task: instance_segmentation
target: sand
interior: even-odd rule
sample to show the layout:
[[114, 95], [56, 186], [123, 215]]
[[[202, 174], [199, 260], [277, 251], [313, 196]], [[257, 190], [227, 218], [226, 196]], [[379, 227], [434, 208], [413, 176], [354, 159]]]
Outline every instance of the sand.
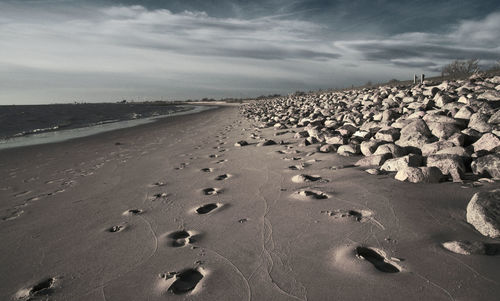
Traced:
[[[466, 206], [474, 193], [498, 188], [498, 183], [485, 183], [477, 188], [458, 183], [418, 184], [399, 182], [389, 175], [370, 175], [361, 167], [351, 167], [359, 158], [316, 152], [316, 146], [298, 147], [291, 131], [278, 136], [275, 129], [255, 129], [251, 122], [240, 117], [236, 106], [228, 106], [203, 113], [167, 118], [154, 123], [53, 144], [40, 145], [0, 151], [0, 255], [0, 300], [7, 300], [117, 300], [498, 300], [500, 293], [500, 256], [456, 254], [444, 248], [441, 243], [454, 240], [495, 242], [484, 237], [466, 222]], [[263, 138], [291, 143], [256, 147]], [[250, 145], [234, 146], [239, 140], [246, 140]]]

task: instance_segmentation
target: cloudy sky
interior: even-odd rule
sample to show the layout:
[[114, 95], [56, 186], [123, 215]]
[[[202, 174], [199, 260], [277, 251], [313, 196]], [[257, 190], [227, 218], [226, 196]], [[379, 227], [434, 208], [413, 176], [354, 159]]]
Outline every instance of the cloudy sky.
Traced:
[[206, 97], [246, 97], [267, 94], [341, 87], [371, 82], [382, 82], [393, 78], [408, 79], [415, 73], [438, 74], [441, 66], [455, 59], [479, 58], [484, 66], [500, 60], [500, 0], [393, 1], [381, 0], [352, 1], [292, 0], [253, 1], [233, 0], [149, 0], [145, 1], [123, 0], [0, 0], [0, 104], [18, 104], [84, 101], [91, 102], [101, 101], [199, 98]]

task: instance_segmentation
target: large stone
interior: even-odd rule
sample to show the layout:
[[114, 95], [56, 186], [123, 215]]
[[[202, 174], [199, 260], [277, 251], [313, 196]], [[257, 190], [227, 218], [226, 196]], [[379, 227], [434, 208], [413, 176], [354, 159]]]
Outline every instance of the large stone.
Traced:
[[466, 216], [467, 222], [474, 226], [480, 233], [486, 236], [494, 238], [500, 238], [500, 189], [489, 191], [475, 193], [467, 206], [467, 211]]
[[445, 140], [452, 136], [453, 134], [462, 132], [461, 131], [461, 130], [457, 125], [450, 123], [430, 123], [429, 126], [433, 135], [437, 137], [441, 140]]
[[418, 183], [422, 182], [427, 183], [436, 183], [440, 181], [443, 176], [441, 172], [438, 168], [434, 167], [404, 167], [397, 172], [395, 179], [401, 181], [407, 181], [413, 183]]
[[340, 155], [345, 156], [349, 156], [358, 155], [360, 152], [360, 146], [356, 144], [349, 144], [347, 145], [342, 145], [337, 149], [337, 153]]
[[457, 155], [463, 158], [466, 158], [471, 156], [471, 154], [464, 148], [459, 146], [455, 146], [453, 147], [445, 148], [436, 152], [437, 155], [448, 154], [453, 155]]
[[496, 135], [489, 133], [487, 133], [483, 135], [482, 134], [481, 138], [474, 143], [473, 144], [474, 151], [476, 152], [481, 150], [492, 151], [499, 147], [500, 145], [500, 140]]
[[492, 127], [488, 122], [489, 117], [486, 115], [479, 112], [471, 115], [471, 117], [469, 121], [468, 127], [473, 129], [481, 133], [485, 133], [491, 131]]
[[370, 156], [371, 155], [376, 151], [379, 146], [385, 143], [387, 143], [386, 141], [373, 139], [373, 140], [366, 141], [362, 142], [360, 146], [361, 150], [361, 153], [366, 156]]
[[428, 156], [434, 154], [443, 149], [449, 148], [454, 146], [453, 142], [447, 141], [438, 141], [433, 143], [425, 144], [421, 149], [422, 155], [424, 156]]
[[427, 125], [426, 122], [420, 119], [417, 119], [409, 124], [402, 128], [400, 134], [400, 139], [395, 143], [398, 145], [403, 147], [408, 146], [419, 148], [428, 143], [432, 134]]
[[462, 182], [462, 178], [465, 171], [465, 166], [460, 156], [456, 155], [443, 154], [439, 155], [432, 155], [427, 158], [427, 164], [428, 168], [433, 166], [439, 168], [444, 175], [450, 175], [454, 182]]
[[359, 160], [355, 163], [355, 166], [373, 166], [377, 165], [377, 166], [381, 165], [388, 159], [392, 158], [392, 154], [382, 154], [380, 155], [373, 155], [367, 156]]
[[500, 124], [500, 110], [497, 111], [489, 118], [488, 123], [493, 124]]
[[391, 172], [398, 171], [406, 167], [417, 167], [421, 165], [422, 163], [422, 157], [418, 155], [413, 154], [409, 154], [409, 155], [402, 157], [391, 159], [386, 160], [384, 164], [382, 165], [381, 170]]
[[327, 144], [337, 145], [341, 145], [346, 144], [347, 140], [346, 138], [340, 135], [338, 135], [334, 136], [326, 137], [326, 140], [325, 140]]
[[475, 112], [468, 106], [463, 106], [463, 107], [459, 109], [459, 110], [454, 116], [454, 118], [459, 119], [469, 120], [472, 115]]
[[486, 254], [486, 251], [487, 247], [485, 243], [477, 241], [472, 242], [468, 241], [450, 241], [443, 243], [443, 247], [452, 252], [463, 255], [471, 255], [473, 254], [478, 255], [482, 255]]
[[400, 133], [399, 129], [394, 128], [390, 127], [392, 128], [383, 129], [377, 132], [375, 136], [376, 139], [385, 141], [389, 142], [393, 142], [400, 138]]
[[383, 154], [390, 153], [394, 158], [399, 157], [407, 155], [408, 152], [403, 148], [399, 146], [392, 143], [386, 143], [388, 144], [383, 144], [379, 146], [376, 150], [374, 154], [378, 155]]
[[495, 153], [481, 157], [471, 163], [471, 168], [474, 174], [483, 176], [487, 176], [496, 178], [500, 178], [500, 154]]

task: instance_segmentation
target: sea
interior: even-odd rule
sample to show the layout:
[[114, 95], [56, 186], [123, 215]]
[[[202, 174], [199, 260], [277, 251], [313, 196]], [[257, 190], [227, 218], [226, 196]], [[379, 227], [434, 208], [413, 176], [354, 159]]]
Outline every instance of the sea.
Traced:
[[86, 103], [84, 104], [59, 104], [37, 105], [8, 105], [0, 106], [0, 149], [39, 144], [58, 142], [70, 139], [87, 136], [99, 133], [153, 122], [159, 118], [200, 112], [214, 107], [190, 105], [181, 105], [118, 103]]

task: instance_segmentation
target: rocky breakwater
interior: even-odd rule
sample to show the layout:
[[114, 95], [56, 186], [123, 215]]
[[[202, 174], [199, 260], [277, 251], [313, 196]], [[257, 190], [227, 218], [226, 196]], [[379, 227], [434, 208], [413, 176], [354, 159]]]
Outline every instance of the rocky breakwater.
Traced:
[[334, 152], [343, 156], [353, 156], [364, 155], [355, 165], [377, 168], [370, 168], [370, 173], [394, 173], [397, 180], [413, 182], [438, 182], [448, 179], [460, 183], [469, 176], [477, 178], [500, 178], [500, 76], [488, 77], [473, 76], [466, 80], [446, 81], [433, 85], [427, 83], [411, 86], [383, 86], [372, 88], [304, 95], [294, 95], [255, 102], [241, 107], [241, 114], [255, 121], [262, 127], [273, 127], [279, 129], [294, 128], [295, 137], [303, 145], [317, 145], [320, 152]]

